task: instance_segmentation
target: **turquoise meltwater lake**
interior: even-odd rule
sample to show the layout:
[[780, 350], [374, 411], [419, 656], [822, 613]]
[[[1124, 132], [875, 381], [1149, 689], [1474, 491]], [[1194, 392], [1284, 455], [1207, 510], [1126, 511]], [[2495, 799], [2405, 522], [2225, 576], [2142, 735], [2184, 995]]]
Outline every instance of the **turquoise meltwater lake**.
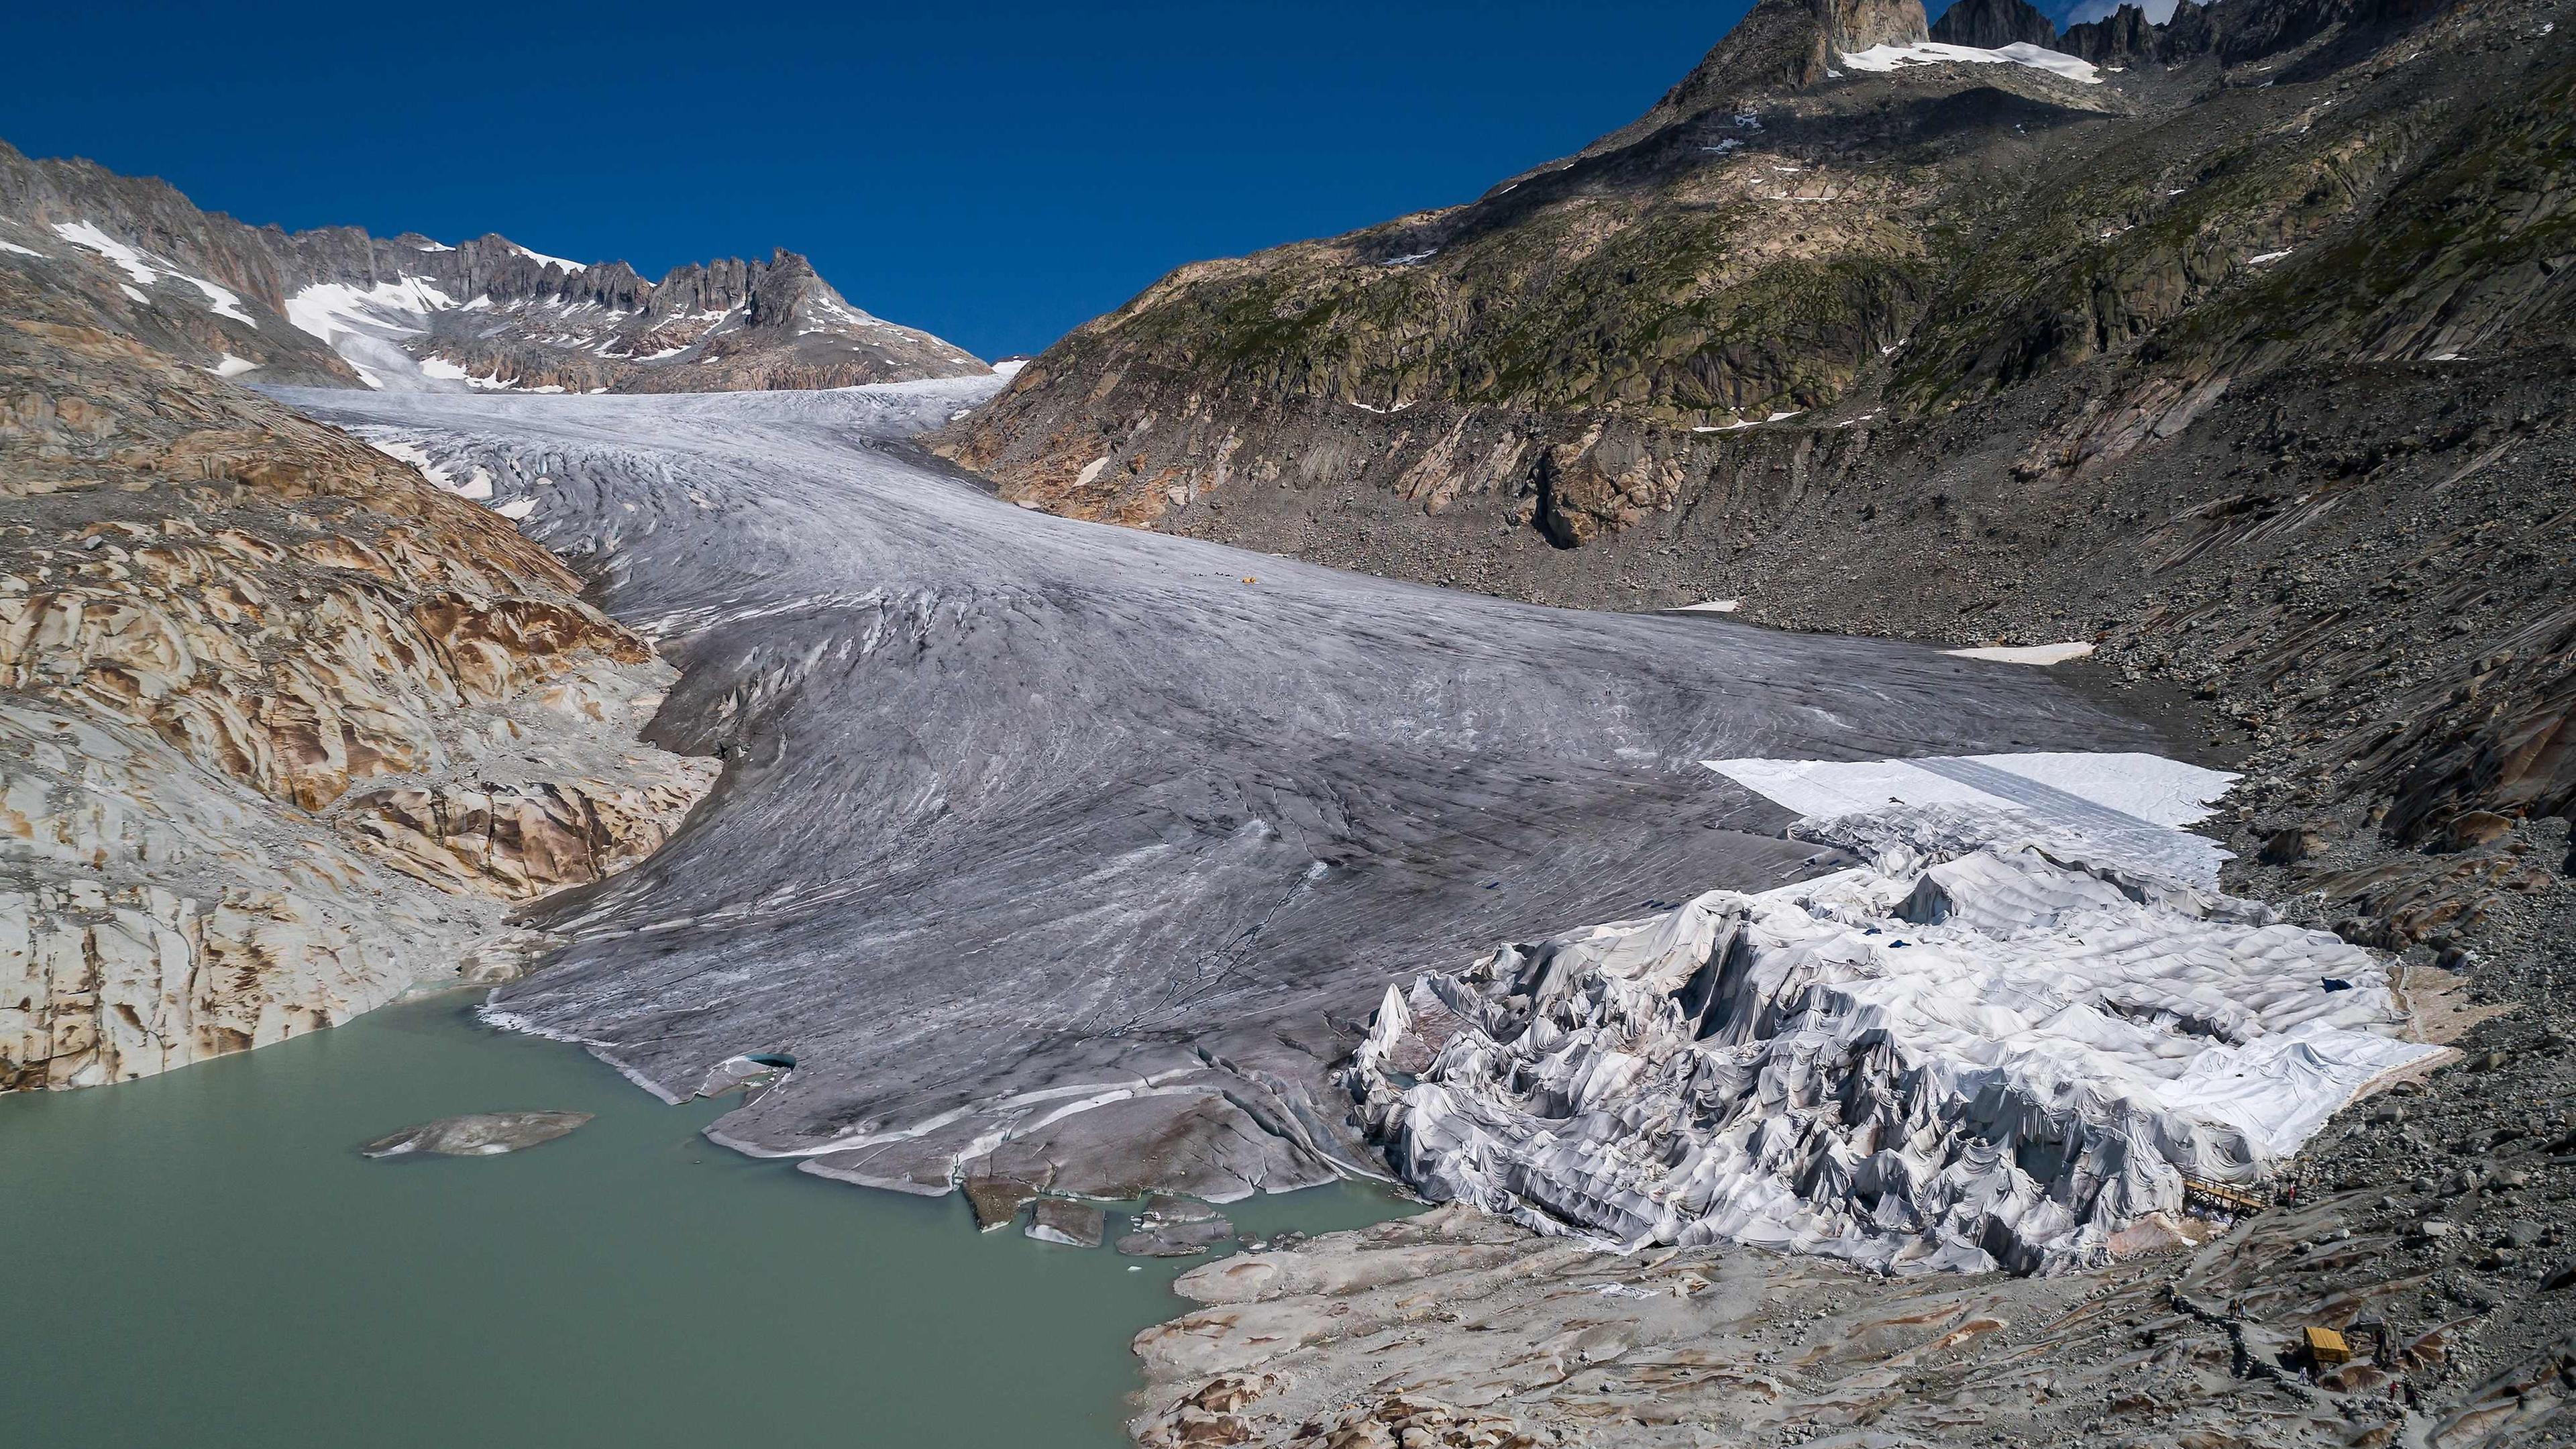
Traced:
[[[10, 1325], [0, 1339], [0, 1439], [50, 1449], [390, 1449], [646, 1449], [664, 1445], [921, 1446], [925, 1449], [1117, 1449], [1137, 1376], [1127, 1345], [1135, 1331], [1183, 1310], [1168, 1283], [1199, 1260], [1135, 1260], [973, 1230], [964, 1203], [852, 1189], [719, 1149], [697, 1134], [726, 1104], [664, 1105], [572, 1047], [491, 1031], [471, 1017], [472, 995], [452, 994], [397, 1004], [330, 1031], [113, 1088], [0, 1097], [0, 1184]], [[598, 1115], [573, 1135], [505, 1157], [365, 1160], [360, 1144], [431, 1117], [510, 1109], [573, 1109]], [[1228, 1206], [1248, 1234], [1355, 1227], [1412, 1210], [1376, 1188], [1351, 1184]]]

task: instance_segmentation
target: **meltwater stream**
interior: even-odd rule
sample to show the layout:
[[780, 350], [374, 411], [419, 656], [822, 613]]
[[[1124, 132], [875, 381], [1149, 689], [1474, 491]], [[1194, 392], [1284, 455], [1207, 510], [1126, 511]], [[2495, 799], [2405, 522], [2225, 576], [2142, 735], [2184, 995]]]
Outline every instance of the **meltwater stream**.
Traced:
[[[34, 1445], [451, 1449], [469, 1445], [628, 1449], [670, 1445], [936, 1445], [948, 1449], [1114, 1449], [1135, 1377], [1127, 1339], [1182, 1307], [1166, 1285], [1193, 1261], [1134, 1260], [973, 1231], [961, 1201], [855, 1191], [716, 1148], [697, 1135], [719, 1107], [661, 1105], [570, 1047], [492, 1031], [470, 1017], [471, 996], [453, 993], [389, 1007], [337, 1029], [112, 1088], [0, 1098], [0, 1216], [11, 1240], [5, 1279], [13, 1327], [0, 1337], [0, 1442]], [[506, 1157], [370, 1161], [356, 1148], [395, 1129], [456, 1112], [531, 1108], [597, 1113], [572, 1135]], [[1408, 1210], [1373, 1190], [1347, 1185], [1239, 1203], [1232, 1214], [1247, 1233], [1346, 1228]]]

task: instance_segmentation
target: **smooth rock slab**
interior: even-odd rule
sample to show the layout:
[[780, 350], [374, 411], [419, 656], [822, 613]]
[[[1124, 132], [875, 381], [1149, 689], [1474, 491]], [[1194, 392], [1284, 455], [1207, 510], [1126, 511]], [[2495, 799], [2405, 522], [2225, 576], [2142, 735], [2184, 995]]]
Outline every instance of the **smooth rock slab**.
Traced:
[[592, 1113], [568, 1111], [521, 1111], [455, 1115], [421, 1124], [370, 1142], [361, 1151], [366, 1156], [379, 1159], [417, 1153], [451, 1156], [490, 1156], [518, 1151], [564, 1136], [592, 1120]]
[[1035, 1240], [1082, 1248], [1096, 1248], [1102, 1243], [1105, 1231], [1105, 1213], [1096, 1205], [1058, 1198], [1044, 1198], [1037, 1202], [1025, 1235]]

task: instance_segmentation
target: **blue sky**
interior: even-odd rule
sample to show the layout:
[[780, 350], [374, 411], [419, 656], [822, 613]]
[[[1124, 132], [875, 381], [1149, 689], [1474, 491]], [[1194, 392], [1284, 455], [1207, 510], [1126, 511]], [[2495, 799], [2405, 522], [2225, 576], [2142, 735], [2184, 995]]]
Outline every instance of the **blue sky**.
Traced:
[[857, 304], [991, 356], [1034, 350], [1181, 263], [1344, 230], [1414, 209], [1467, 200], [1502, 176], [1574, 149], [1642, 112], [1735, 21], [1746, 3], [1221, 4], [661, 5], [639, 0], [611, 7], [17, 4], [0, 25], [13, 64], [0, 96], [0, 135], [34, 156], [84, 154], [118, 171], [164, 176], [206, 208], [294, 229], [335, 223], [442, 238], [497, 230], [537, 250], [589, 261], [624, 257], [650, 277], [689, 259], [800, 249]]

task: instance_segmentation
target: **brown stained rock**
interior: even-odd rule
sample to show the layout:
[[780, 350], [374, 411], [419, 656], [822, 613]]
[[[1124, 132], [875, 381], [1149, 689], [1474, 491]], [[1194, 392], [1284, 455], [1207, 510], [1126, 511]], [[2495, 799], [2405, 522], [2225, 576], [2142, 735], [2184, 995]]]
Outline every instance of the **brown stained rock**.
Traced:
[[712, 781], [714, 768], [632, 744], [668, 673], [636, 636], [581, 602], [571, 574], [507, 523], [367, 446], [101, 331], [41, 320], [47, 302], [10, 274], [0, 287], [0, 495], [16, 501], [0, 534], [0, 687], [28, 706], [0, 708], [0, 963], [0, 1089], [119, 1081], [333, 1024], [465, 965], [485, 978], [522, 972], [527, 952], [499, 920], [502, 905], [610, 875], [661, 845]]
[[1096, 1205], [1067, 1198], [1045, 1197], [1037, 1200], [1025, 1235], [1039, 1241], [1081, 1248], [1095, 1248], [1101, 1245], [1105, 1231], [1105, 1213]]
[[960, 1185], [979, 1230], [988, 1232], [1008, 1226], [1017, 1219], [1021, 1207], [1041, 1196], [1038, 1187], [1014, 1178], [985, 1175], [968, 1175]]

